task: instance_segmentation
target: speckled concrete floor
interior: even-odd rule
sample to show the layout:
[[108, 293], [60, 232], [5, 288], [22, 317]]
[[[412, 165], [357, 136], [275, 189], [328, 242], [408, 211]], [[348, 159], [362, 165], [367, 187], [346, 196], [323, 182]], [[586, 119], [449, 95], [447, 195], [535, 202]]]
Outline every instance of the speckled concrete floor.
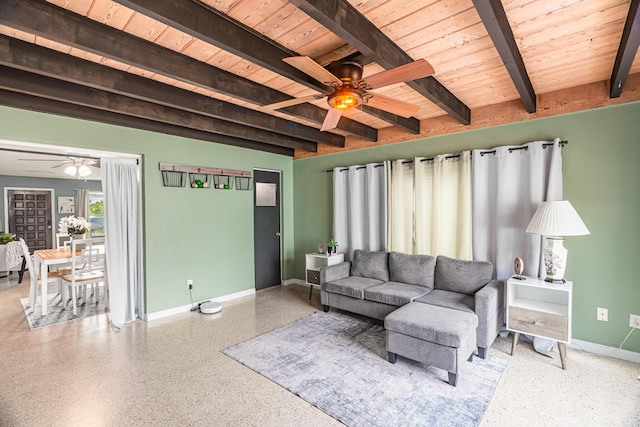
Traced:
[[[105, 315], [30, 331], [18, 300], [28, 294], [28, 284], [7, 287], [0, 283], [0, 426], [318, 426], [341, 425], [337, 421], [291, 393], [222, 354], [220, 350], [291, 322], [321, 309], [318, 292], [308, 301], [308, 288], [300, 286], [277, 287], [225, 304], [222, 313], [207, 316], [196, 313], [186, 313], [148, 323], [140, 321], [125, 326], [119, 334], [108, 329]], [[640, 426], [640, 365], [568, 349], [568, 371], [561, 370], [557, 352], [550, 358], [535, 353], [529, 344], [520, 344], [516, 356], [509, 356], [511, 337], [499, 338], [489, 353], [510, 361], [483, 421], [483, 425], [555, 425], [605, 425]]]

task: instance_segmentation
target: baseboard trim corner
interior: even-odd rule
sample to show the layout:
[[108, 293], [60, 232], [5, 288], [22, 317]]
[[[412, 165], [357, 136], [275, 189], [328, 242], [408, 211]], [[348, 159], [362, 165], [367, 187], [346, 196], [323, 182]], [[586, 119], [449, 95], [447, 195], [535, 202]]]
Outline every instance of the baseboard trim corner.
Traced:
[[611, 357], [636, 363], [640, 363], [640, 353], [608, 346], [591, 342], [573, 339], [570, 347], [582, 350], [603, 356]]

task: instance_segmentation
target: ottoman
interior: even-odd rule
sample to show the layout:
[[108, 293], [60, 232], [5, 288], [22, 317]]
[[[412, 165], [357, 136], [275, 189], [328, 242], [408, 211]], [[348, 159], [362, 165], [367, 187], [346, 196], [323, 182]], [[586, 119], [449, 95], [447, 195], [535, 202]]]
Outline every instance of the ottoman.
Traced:
[[461, 366], [467, 360], [471, 362], [476, 346], [476, 330], [478, 323], [478, 318], [475, 313], [467, 312], [417, 302], [413, 302], [403, 306], [386, 316], [384, 323], [386, 331], [386, 347], [390, 363], [395, 363], [398, 355], [432, 366], [448, 371], [449, 385], [456, 386]]

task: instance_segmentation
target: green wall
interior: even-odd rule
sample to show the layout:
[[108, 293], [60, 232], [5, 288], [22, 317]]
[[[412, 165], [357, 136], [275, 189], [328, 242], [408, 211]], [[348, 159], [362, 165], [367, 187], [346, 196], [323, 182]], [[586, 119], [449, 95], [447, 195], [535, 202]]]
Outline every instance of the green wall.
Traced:
[[[591, 235], [567, 238], [565, 242], [569, 255], [566, 277], [574, 282], [573, 313], [573, 338], [618, 348], [629, 331], [629, 314], [640, 314], [640, 280], [636, 270], [640, 247], [640, 123], [640, 102], [441, 136], [294, 161], [295, 260], [295, 277], [304, 278], [304, 253], [316, 250], [318, 243], [331, 237], [332, 223], [332, 174], [325, 171], [336, 166], [346, 166], [390, 159], [458, 152], [462, 150], [516, 144], [559, 137], [569, 141], [563, 152], [564, 197], [572, 203], [591, 231]], [[635, 331], [622, 348], [640, 353], [640, 332]], [[596, 321], [596, 307], [609, 308], [609, 322]]]
[[158, 166], [159, 162], [248, 170], [259, 168], [282, 171], [283, 241], [283, 279], [293, 278], [293, 160], [289, 157], [149, 132], [9, 108], [0, 107], [0, 139], [79, 147], [110, 151], [141, 154], [143, 158], [143, 187], [146, 311], [151, 313], [191, 304], [186, 282], [188, 278], [194, 281], [193, 297], [195, 301], [221, 296], [254, 288], [253, 244], [253, 207], [251, 191], [196, 190], [189, 188], [164, 188]]

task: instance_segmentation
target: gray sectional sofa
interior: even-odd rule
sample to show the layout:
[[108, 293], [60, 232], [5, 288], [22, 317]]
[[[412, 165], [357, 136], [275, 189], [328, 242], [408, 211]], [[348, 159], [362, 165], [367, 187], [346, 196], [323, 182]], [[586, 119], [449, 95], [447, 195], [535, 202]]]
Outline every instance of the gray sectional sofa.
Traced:
[[428, 304], [451, 310], [462, 311], [476, 314], [478, 318], [476, 333], [476, 344], [478, 348], [478, 354], [482, 359], [502, 328], [504, 310], [503, 281], [492, 280], [493, 267], [490, 262], [458, 260], [443, 256], [411, 255], [395, 252], [374, 252], [355, 250], [352, 262], [346, 262], [320, 269], [321, 298], [325, 313], [332, 307], [381, 320], [400, 307], [413, 302]]

